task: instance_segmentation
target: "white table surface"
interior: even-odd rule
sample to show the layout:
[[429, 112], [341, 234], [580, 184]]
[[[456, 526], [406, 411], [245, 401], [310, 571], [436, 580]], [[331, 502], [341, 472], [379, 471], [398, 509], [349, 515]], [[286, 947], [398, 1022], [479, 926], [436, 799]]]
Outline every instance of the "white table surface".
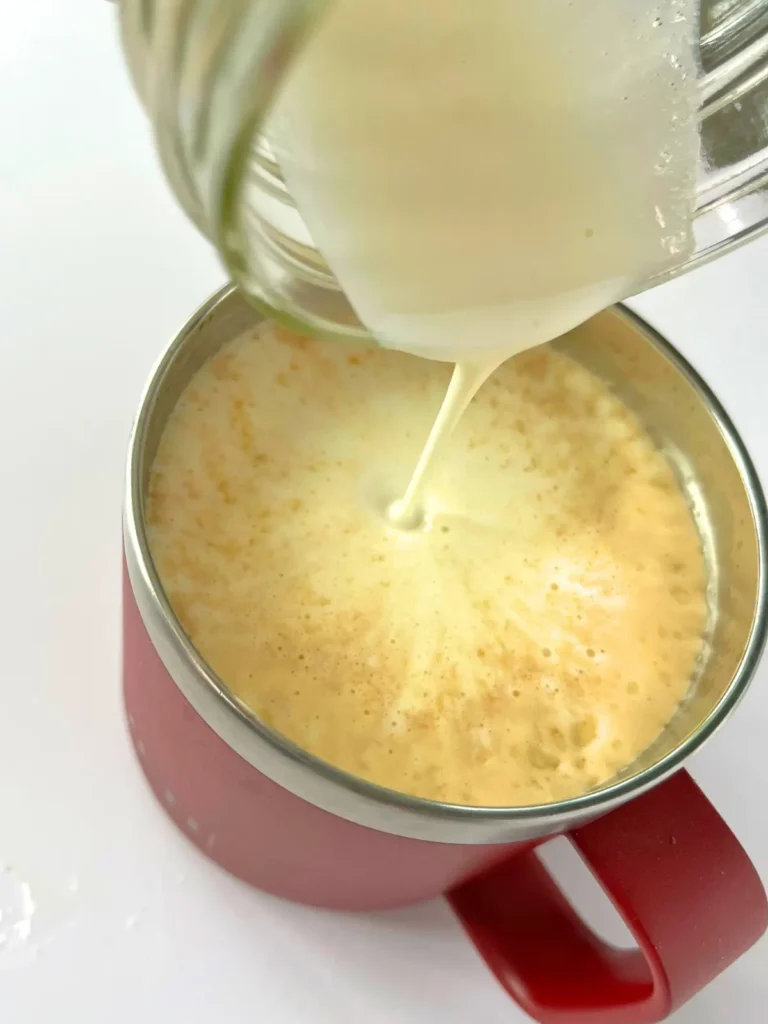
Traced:
[[[0, 1018], [4, 1024], [152, 1024], [162, 1021], [301, 1024], [430, 1024], [507, 1024], [524, 1019], [486, 972], [442, 901], [399, 912], [356, 916], [325, 913], [281, 903], [244, 887], [198, 855], [155, 806], [134, 763], [122, 718], [118, 677], [121, 486], [127, 434], [142, 383], [162, 347], [191, 311], [224, 277], [213, 256], [176, 209], [156, 167], [144, 120], [126, 81], [114, 31], [114, 10], [97, 0], [4, 0], [0, 14], [0, 653]], [[768, 480], [768, 246], [768, 239], [638, 301], [636, 307], [673, 340], [713, 384], [742, 431], [764, 476]], [[735, 718], [695, 761], [694, 773], [739, 836], [768, 882], [768, 662]], [[768, 999], [768, 942], [764, 941], [677, 1017], [680, 1024], [757, 1024], [764, 1021]], [[576, 879], [577, 898], [591, 900], [585, 881]]]

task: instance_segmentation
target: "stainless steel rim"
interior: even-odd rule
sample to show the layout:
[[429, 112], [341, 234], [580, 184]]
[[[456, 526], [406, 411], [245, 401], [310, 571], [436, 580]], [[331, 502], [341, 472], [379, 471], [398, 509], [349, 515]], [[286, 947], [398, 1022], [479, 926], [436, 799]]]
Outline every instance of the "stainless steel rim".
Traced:
[[130, 439], [124, 513], [124, 544], [129, 577], [142, 619], [164, 665], [187, 699], [215, 732], [253, 767], [296, 795], [329, 812], [365, 826], [403, 836], [441, 842], [477, 844], [511, 841], [555, 832], [597, 816], [648, 789], [674, 772], [721, 727], [743, 696], [753, 676], [765, 644], [768, 625], [768, 554], [768, 510], [756, 470], [735, 428], [714, 394], [682, 356], [646, 323], [623, 307], [615, 311], [647, 335], [694, 387], [717, 423], [743, 480], [752, 511], [757, 538], [758, 568], [758, 596], [753, 624], [742, 660], [726, 692], [695, 733], [650, 769], [595, 792], [563, 802], [517, 808], [464, 806], [430, 801], [394, 792], [354, 777], [309, 754], [260, 722], [231, 692], [198, 655], [176, 619], [164, 593], [149, 552], [140, 504], [142, 453], [153, 402], [178, 349], [235, 289], [227, 285], [204, 303], [183, 328], [152, 371]]

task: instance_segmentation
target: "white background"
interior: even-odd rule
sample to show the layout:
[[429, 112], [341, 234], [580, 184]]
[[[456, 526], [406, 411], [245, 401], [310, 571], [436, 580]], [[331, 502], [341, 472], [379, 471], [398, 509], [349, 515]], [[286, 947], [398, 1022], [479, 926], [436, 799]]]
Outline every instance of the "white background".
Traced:
[[[142, 114], [128, 87], [115, 37], [113, 8], [97, 0], [0, 0], [0, 866], [0, 1020], [9, 1024], [133, 1024], [137, 1021], [238, 1022], [409, 1024], [507, 1023], [524, 1020], [481, 965], [442, 901], [391, 914], [335, 915], [283, 904], [244, 887], [201, 858], [171, 826], [150, 798], [129, 751], [121, 712], [118, 677], [121, 484], [126, 439], [139, 392], [149, 368], [174, 330], [224, 277], [210, 252], [177, 211], [156, 167]], [[640, 300], [636, 306], [689, 356], [723, 398], [768, 479], [768, 240]], [[733, 826], [768, 882], [768, 695], [764, 668], [736, 717], [696, 761], [693, 772]], [[676, 1018], [682, 1024], [759, 1024], [768, 1004], [768, 944], [764, 942]]]

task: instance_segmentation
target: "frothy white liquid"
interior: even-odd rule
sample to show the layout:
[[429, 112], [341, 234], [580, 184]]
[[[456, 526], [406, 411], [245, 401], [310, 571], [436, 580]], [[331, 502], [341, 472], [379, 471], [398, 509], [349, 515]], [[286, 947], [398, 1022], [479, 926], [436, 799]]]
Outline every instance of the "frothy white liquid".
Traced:
[[440, 454], [451, 434], [465, 410], [479, 389], [498, 365], [498, 359], [491, 362], [485, 361], [479, 364], [461, 363], [456, 365], [446, 396], [410, 480], [404, 496], [393, 503], [388, 510], [389, 520], [396, 526], [406, 529], [417, 529], [424, 525], [424, 512], [423, 501], [425, 489]]
[[689, 247], [698, 149], [694, 47], [696, 4], [691, 0], [613, 0], [522, 2], [506, 0], [334, 0], [295, 67], [272, 117], [270, 137], [290, 188], [313, 237], [364, 323], [383, 345], [456, 362], [491, 348], [506, 356], [559, 335], [643, 283], [650, 275], [679, 260]]

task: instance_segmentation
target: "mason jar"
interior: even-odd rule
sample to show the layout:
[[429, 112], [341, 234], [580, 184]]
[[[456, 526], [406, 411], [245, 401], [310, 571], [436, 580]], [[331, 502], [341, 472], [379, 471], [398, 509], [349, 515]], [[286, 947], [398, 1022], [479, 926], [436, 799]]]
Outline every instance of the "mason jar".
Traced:
[[[215, 245], [232, 279], [253, 302], [288, 325], [320, 336], [362, 336], [366, 332], [316, 246], [289, 192], [264, 132], [270, 107], [304, 39], [333, 0], [119, 0], [123, 40], [134, 83], [151, 120], [158, 152], [174, 193], [196, 226]], [[642, 285], [647, 288], [724, 253], [761, 232], [768, 224], [768, 0], [701, 0], [698, 49], [701, 151], [695, 202], [693, 252]]]

